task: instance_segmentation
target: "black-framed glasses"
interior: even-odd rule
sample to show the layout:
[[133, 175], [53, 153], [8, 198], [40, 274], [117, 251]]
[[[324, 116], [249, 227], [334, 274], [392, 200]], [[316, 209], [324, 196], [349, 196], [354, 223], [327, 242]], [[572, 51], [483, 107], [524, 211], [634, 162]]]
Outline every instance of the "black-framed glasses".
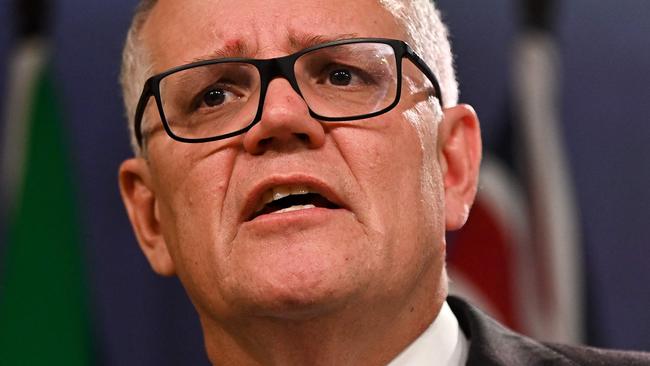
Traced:
[[305, 102], [312, 117], [320, 121], [333, 122], [357, 120], [373, 117], [387, 112], [396, 106], [400, 101], [402, 78], [402, 59], [406, 56], [429, 80], [441, 105], [442, 97], [439, 83], [431, 70], [417, 54], [404, 42], [399, 40], [376, 38], [355, 38], [320, 44], [286, 56], [264, 60], [245, 58], [224, 58], [197, 62], [174, 68], [151, 77], [146, 81], [136, 109], [134, 130], [138, 144], [142, 146], [142, 134], [141, 127], [143, 114], [150, 97], [155, 98], [162, 123], [168, 135], [178, 141], [192, 143], [205, 142], [229, 138], [246, 132], [261, 120], [263, 106], [269, 83], [277, 77], [285, 78]]

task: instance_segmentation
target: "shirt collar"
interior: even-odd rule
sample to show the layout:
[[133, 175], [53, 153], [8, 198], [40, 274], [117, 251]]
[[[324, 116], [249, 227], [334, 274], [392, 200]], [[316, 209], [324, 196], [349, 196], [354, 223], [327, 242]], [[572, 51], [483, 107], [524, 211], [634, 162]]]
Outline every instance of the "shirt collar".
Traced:
[[465, 365], [467, 358], [469, 347], [469, 341], [463, 333], [455, 316], [446, 302], [444, 302], [439, 314], [431, 325], [412, 343], [393, 360], [387, 366], [414, 366], [427, 365], [458, 366]]

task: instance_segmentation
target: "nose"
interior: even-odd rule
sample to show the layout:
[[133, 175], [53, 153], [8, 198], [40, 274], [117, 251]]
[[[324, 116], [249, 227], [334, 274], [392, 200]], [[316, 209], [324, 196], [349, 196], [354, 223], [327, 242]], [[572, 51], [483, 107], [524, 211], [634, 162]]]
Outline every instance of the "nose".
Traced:
[[305, 102], [291, 86], [286, 79], [279, 78], [274, 80], [269, 84], [265, 98], [262, 116], [259, 122], [244, 135], [243, 144], [246, 151], [252, 154], [259, 155], [269, 150], [288, 150], [303, 147], [314, 149], [323, 145], [325, 140], [325, 132], [321, 123], [310, 116], [308, 107]]

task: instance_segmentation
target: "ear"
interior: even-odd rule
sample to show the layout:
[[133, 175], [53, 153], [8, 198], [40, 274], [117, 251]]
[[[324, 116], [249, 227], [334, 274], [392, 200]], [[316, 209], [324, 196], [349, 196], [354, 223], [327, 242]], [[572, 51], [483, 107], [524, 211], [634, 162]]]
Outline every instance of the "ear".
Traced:
[[157, 273], [164, 276], [171, 276], [175, 274], [175, 268], [161, 231], [159, 210], [155, 191], [152, 186], [149, 167], [146, 161], [142, 157], [125, 160], [121, 165], [119, 171], [119, 185], [122, 198], [127, 210], [128, 215], [141, 249], [147, 258], [153, 270]]
[[469, 210], [474, 200], [477, 189], [482, 146], [478, 118], [473, 108], [468, 105], [458, 105], [444, 110], [444, 118], [438, 129], [438, 156], [444, 178], [446, 226], [446, 230], [456, 230], [463, 226], [469, 214]]

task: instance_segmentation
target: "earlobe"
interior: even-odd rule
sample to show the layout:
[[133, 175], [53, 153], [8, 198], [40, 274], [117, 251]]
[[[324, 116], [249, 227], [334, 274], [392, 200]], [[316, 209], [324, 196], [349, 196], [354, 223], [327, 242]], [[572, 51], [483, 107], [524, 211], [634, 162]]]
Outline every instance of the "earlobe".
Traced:
[[156, 195], [153, 189], [148, 166], [145, 160], [140, 158], [134, 158], [124, 161], [121, 165], [119, 171], [119, 185], [122, 198], [141, 250], [143, 251], [154, 271], [162, 276], [171, 276], [175, 274], [175, 268], [160, 228], [160, 215]]
[[477, 188], [482, 147], [478, 117], [472, 107], [468, 105], [458, 105], [444, 110], [444, 119], [438, 130], [438, 156], [444, 180], [446, 225], [447, 230], [456, 230], [463, 226], [469, 214], [469, 210], [474, 200]]

